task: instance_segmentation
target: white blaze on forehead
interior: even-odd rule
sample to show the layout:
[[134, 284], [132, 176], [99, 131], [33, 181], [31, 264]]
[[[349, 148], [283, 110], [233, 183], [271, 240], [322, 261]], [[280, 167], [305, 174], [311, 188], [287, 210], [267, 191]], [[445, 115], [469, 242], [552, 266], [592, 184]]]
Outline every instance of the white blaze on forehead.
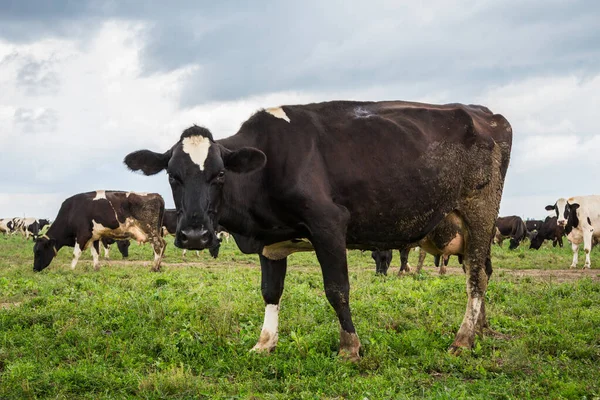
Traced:
[[105, 190], [98, 190], [96, 191], [96, 195], [93, 199], [95, 202], [95, 200], [106, 199], [106, 195]]
[[188, 154], [193, 162], [198, 165], [201, 171], [203, 171], [205, 162], [208, 155], [208, 152], [211, 145], [210, 141], [208, 138], [201, 136], [190, 136], [192, 137], [187, 137], [182, 140], [183, 147], [183, 151]]
[[567, 203], [567, 199], [561, 198], [557, 200], [556, 204], [556, 208], [558, 211], [558, 215], [557, 222], [566, 220], [565, 219], [564, 214]]
[[289, 118], [285, 112], [281, 107], [271, 107], [273, 108], [269, 108], [265, 109], [266, 112], [276, 117], [284, 120], [290, 123], [290, 119]]

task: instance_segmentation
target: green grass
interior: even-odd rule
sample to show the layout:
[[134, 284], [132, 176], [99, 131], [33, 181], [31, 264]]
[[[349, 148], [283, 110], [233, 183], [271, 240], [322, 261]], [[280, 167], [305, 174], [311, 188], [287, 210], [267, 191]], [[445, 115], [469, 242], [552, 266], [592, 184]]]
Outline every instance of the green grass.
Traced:
[[[363, 346], [361, 362], [353, 365], [337, 359], [338, 322], [324, 295], [320, 270], [312, 253], [291, 255], [280, 315], [279, 347], [270, 356], [248, 352], [259, 337], [264, 309], [260, 289], [260, 273], [257, 257], [242, 255], [233, 243], [223, 245], [218, 261], [188, 252], [186, 265], [179, 250], [168, 244], [163, 273], [150, 273], [152, 252], [149, 246], [130, 246], [131, 262], [104, 263], [99, 272], [93, 271], [88, 250], [74, 272], [69, 269], [72, 248], [61, 249], [58, 258], [42, 273], [32, 273], [32, 243], [16, 237], [0, 237], [0, 399], [55, 398], [63, 399], [164, 398], [309, 398], [387, 399], [392, 398], [466, 398], [497, 399], [547, 398], [587, 399], [600, 398], [600, 282], [590, 277], [566, 283], [553, 283], [540, 279], [518, 277], [507, 271], [493, 275], [487, 294], [490, 327], [510, 338], [478, 338], [474, 349], [456, 357], [446, 353], [462, 320], [466, 302], [464, 277], [460, 274], [441, 277], [429, 271], [420, 276], [376, 277], [369, 251], [349, 253], [352, 313]], [[571, 248], [511, 251], [493, 247], [493, 262], [496, 269], [567, 269], [571, 262]], [[600, 250], [593, 250], [592, 265], [600, 265]], [[395, 252], [393, 265], [395, 274], [400, 256]], [[121, 261], [115, 245], [110, 256]], [[417, 252], [411, 252], [411, 264], [416, 264]]]

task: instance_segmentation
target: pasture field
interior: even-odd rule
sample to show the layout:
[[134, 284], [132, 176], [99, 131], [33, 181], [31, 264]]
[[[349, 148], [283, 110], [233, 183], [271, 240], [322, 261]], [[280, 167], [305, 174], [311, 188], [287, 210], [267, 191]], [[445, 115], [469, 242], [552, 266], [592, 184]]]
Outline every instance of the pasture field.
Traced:
[[[199, 258], [191, 251], [185, 261], [170, 239], [162, 272], [151, 273], [152, 248], [131, 244], [129, 261], [123, 262], [114, 245], [111, 254], [113, 261], [103, 264], [99, 272], [92, 271], [90, 251], [84, 252], [75, 271], [69, 270], [72, 248], [63, 248], [48, 269], [38, 274], [32, 271], [32, 243], [21, 238], [0, 236], [0, 399], [56, 398], [61, 399], [169, 398], [340, 399], [440, 398], [521, 399], [589, 399], [600, 398], [600, 250], [592, 251], [592, 271], [567, 271], [571, 258], [570, 246], [555, 249], [547, 244], [538, 252], [526, 249], [528, 242], [515, 251], [493, 247], [494, 272], [486, 295], [490, 325], [500, 335], [478, 338], [474, 349], [453, 357], [447, 351], [462, 320], [466, 304], [465, 279], [458, 267], [442, 278], [432, 266], [419, 276], [396, 277], [400, 256], [395, 252], [390, 277], [375, 276], [370, 252], [349, 252], [352, 314], [362, 343], [362, 358], [358, 364], [346, 363], [336, 358], [339, 336], [337, 320], [323, 293], [320, 269], [312, 252], [290, 256], [285, 292], [282, 299], [278, 348], [269, 355], [249, 353], [260, 333], [264, 308], [260, 290], [260, 273], [257, 257], [242, 255], [233, 242], [223, 245], [216, 261], [203, 252]], [[417, 252], [411, 252], [411, 266], [416, 264]], [[427, 256], [426, 265], [432, 265], [432, 256]]]

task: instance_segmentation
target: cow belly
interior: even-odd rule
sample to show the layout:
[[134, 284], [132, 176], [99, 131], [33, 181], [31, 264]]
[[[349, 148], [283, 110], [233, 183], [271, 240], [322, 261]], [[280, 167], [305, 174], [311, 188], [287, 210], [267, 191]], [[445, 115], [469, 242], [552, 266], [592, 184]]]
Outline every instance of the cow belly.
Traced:
[[445, 255], [443, 256], [462, 254], [464, 253], [464, 239], [463, 235], [457, 233], [446, 245], [442, 247], [438, 247], [431, 241], [426, 239], [419, 242], [419, 246], [423, 248], [427, 253], [434, 255]]
[[306, 239], [298, 239], [300, 240], [288, 241], [280, 242], [265, 246], [262, 251], [262, 255], [269, 259], [274, 260], [280, 260], [288, 256], [293, 253], [298, 252], [309, 251], [313, 251], [314, 249], [311, 242]]
[[93, 220], [92, 239], [96, 240], [103, 237], [109, 237], [115, 239], [127, 239], [132, 238], [140, 243], [148, 241], [148, 236], [144, 230], [141, 227], [138, 221], [130, 217], [125, 220], [125, 223], [119, 223], [119, 227], [115, 228], [106, 227], [99, 223]]

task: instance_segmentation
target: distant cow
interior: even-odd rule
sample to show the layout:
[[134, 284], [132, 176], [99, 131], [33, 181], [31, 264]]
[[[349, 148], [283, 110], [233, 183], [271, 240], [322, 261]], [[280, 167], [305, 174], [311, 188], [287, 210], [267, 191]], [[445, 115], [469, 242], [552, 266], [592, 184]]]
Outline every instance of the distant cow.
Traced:
[[509, 216], [507, 217], [498, 217], [496, 223], [496, 233], [494, 237], [494, 242], [501, 246], [503, 241], [507, 238], [510, 238], [510, 242], [509, 249], [511, 250], [516, 249], [526, 236], [527, 231], [526, 226], [522, 219], [518, 216]]
[[60, 249], [64, 246], [74, 246], [74, 257], [70, 268], [75, 268], [79, 257], [84, 250], [91, 247], [95, 269], [99, 268], [98, 243], [101, 238], [124, 239], [133, 239], [139, 242], [150, 242], [153, 247], [155, 256], [152, 271], [159, 271], [166, 244], [160, 233], [161, 223], [164, 211], [164, 201], [160, 195], [155, 193], [141, 193], [98, 190], [99, 191], [78, 194], [66, 199], [62, 204], [56, 219], [46, 234], [36, 241], [34, 248], [34, 271], [40, 271], [47, 267]]
[[547, 217], [539, 228], [534, 234], [531, 240], [530, 249], [539, 249], [545, 240], [551, 240], [554, 248], [557, 244], [561, 247], [563, 247], [562, 237], [564, 236], [564, 227], [557, 224], [557, 217]]
[[31, 235], [34, 240], [39, 236], [41, 231], [44, 226], [49, 225], [49, 221], [46, 219], [39, 219], [31, 217], [23, 218], [18, 217], [13, 219], [13, 231], [21, 233], [28, 240]]
[[130, 240], [127, 239], [123, 240], [117, 240], [112, 238], [106, 237], [101, 238], [101, 243], [104, 250], [104, 258], [109, 259], [110, 246], [115, 243], [117, 244], [117, 247], [123, 258], [128, 258], [128, 251], [130, 244]]
[[0, 219], [0, 232], [4, 234], [8, 234], [12, 232], [13, 228], [12, 230], [13, 223], [11, 218], [3, 218], [5, 219]]
[[591, 268], [591, 263], [590, 254], [594, 241], [600, 240], [600, 195], [594, 195], [592, 196], [582, 196], [572, 197], [568, 199], [561, 198], [557, 200], [555, 204], [546, 206], [546, 210], [550, 211], [554, 210], [557, 216], [557, 224], [565, 228], [565, 233], [572, 246], [573, 258], [570, 268], [576, 268], [578, 259], [578, 253], [579, 245], [583, 243], [586, 257], [584, 268]]
[[540, 228], [544, 221], [540, 220], [527, 220], [525, 221], [526, 231], [526, 236], [530, 241], [535, 234]]
[[[401, 265], [398, 273], [399, 275], [410, 270], [407, 263], [409, 250], [419, 245], [420, 249], [419, 261], [417, 265], [417, 273], [420, 273], [425, 259], [426, 253], [433, 254], [435, 265], [440, 267], [440, 274], [445, 274], [449, 256], [454, 255], [459, 256], [459, 261], [462, 265], [462, 256], [464, 253], [464, 236], [462, 232], [462, 223], [459, 216], [455, 213], [450, 213], [428, 234], [424, 238], [400, 251]], [[376, 262], [376, 272], [386, 274], [387, 268], [384, 269], [384, 265], [377, 265], [378, 258], [382, 260], [388, 255], [372, 255]], [[486, 265], [486, 272], [491, 273], [491, 268]], [[391, 263], [391, 255], [389, 257]]]

